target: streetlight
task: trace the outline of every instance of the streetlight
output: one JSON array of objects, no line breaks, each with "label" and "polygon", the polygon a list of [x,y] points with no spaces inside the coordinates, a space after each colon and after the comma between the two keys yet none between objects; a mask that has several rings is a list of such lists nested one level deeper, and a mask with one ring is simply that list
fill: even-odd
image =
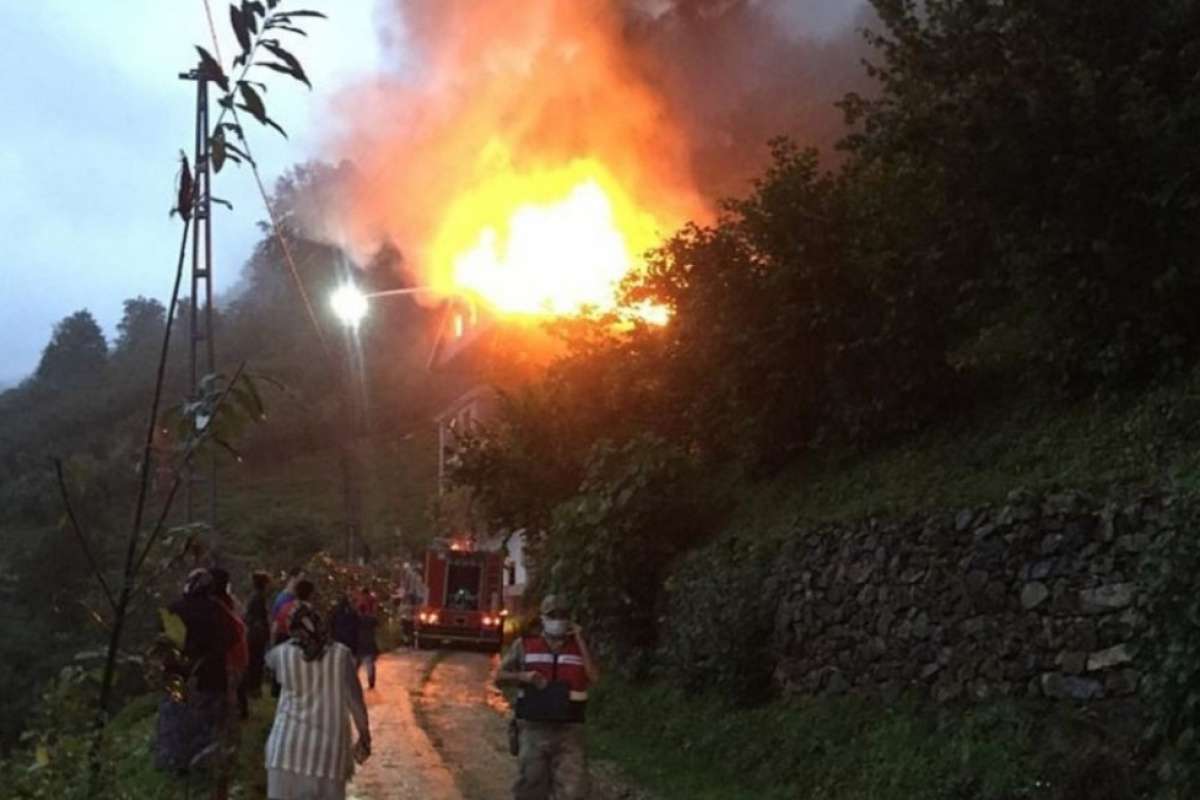
[{"label": "streetlight", "polygon": [[421,286],[377,291],[365,294],[352,283],[347,283],[333,292],[330,297],[330,305],[340,320],[347,326],[353,328],[357,327],[365,317],[369,309],[369,301],[375,298],[404,295],[428,294],[440,291],[431,286]]},{"label": "streetlight", "polygon": [[[347,559],[353,560],[355,538],[361,536],[362,521],[360,471],[355,446],[365,424],[354,387],[352,368],[348,367],[340,375],[343,386],[341,394],[342,413],[350,427],[350,435],[341,440],[340,457],[346,520],[346,541]],[[370,299],[394,295],[406,295],[430,292],[433,288],[424,286],[364,293],[353,282],[347,282],[334,291],[329,298],[330,305],[336,316],[346,327],[347,347],[361,359],[357,344],[358,328],[368,312]]]},{"label": "streetlight", "polygon": [[347,283],[333,292],[330,298],[330,305],[340,320],[349,327],[356,328],[365,316],[368,310],[368,297],[352,283]]}]

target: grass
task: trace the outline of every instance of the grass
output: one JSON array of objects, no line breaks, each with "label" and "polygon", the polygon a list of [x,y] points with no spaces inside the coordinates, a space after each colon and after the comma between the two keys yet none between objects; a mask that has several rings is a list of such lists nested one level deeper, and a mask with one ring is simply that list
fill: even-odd
[{"label": "grass", "polygon": [[[905,702],[889,708],[849,698],[825,698],[780,702],[756,708],[735,708],[712,696],[687,696],[676,689],[608,681],[597,689],[590,708],[589,743],[593,755],[617,761],[626,772],[664,800],[978,800],[1008,800],[1075,796],[1062,780],[1071,773],[1068,762],[1094,752],[1063,735],[1070,725],[1055,726],[1052,738],[1041,713],[1012,701],[968,709],[936,710]],[[1042,776],[1055,775],[1056,786]]]},{"label": "grass", "polygon": [[[200,798],[207,796],[209,775],[201,773],[189,778],[178,778],[154,768],[153,745],[157,716],[158,694],[140,696],[130,702],[111,723],[110,738],[117,795],[121,797],[172,800],[189,795]],[[266,739],[274,718],[274,702],[269,696],[251,702],[250,718],[242,723],[239,730],[238,747],[230,785],[230,796],[234,798],[258,798],[266,796],[266,778],[264,754]]]},{"label": "grass", "polygon": [[[1103,800],[1136,796],[1135,731],[1099,729],[1079,711],[1009,702],[940,709],[905,702],[889,708],[845,698],[800,698],[752,708],[733,707],[716,695],[687,696],[672,688],[607,682],[595,691],[588,734],[595,755],[613,760],[664,800],[902,800],[1009,800],[1043,798]],[[1200,489],[1200,371],[1183,380],[1135,396],[1107,395],[1074,402],[1045,397],[999,402],[870,453],[843,452],[811,460],[767,481],[740,485],[735,509],[722,531],[742,537],[776,538],[789,535],[799,525],[854,521],[869,517],[901,518],[917,513],[1002,502],[1016,488],[1037,492],[1076,489],[1116,498],[1159,488]]]},{"label": "grass", "polygon": [[1001,502],[1016,488],[1043,491],[1063,488],[1131,494],[1146,488],[1173,485],[1187,489],[1200,486],[1200,374],[1134,397],[1109,394],[1070,404],[1050,396],[994,405],[869,453],[842,452],[810,460],[773,479],[744,488],[729,527],[763,531],[793,526],[798,519],[809,522],[846,521],[873,516],[902,517],[916,512]]}]

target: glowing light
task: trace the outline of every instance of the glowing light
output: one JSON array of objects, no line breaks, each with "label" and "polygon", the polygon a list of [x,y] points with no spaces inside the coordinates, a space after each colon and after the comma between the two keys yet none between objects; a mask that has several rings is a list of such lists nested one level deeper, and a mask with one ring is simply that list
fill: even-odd
[{"label": "glowing light", "polygon": [[492,171],[490,177],[452,203],[431,248],[436,283],[444,293],[474,295],[496,313],[523,316],[570,316],[590,309],[602,312],[616,311],[657,324],[666,324],[667,310],[659,307],[619,308],[617,291],[622,280],[633,271],[642,268],[642,255],[658,242],[662,225],[628,196],[599,162],[581,158],[561,168],[527,172],[506,168]]},{"label": "glowing light", "polygon": [[367,297],[356,287],[352,284],[346,284],[338,289],[331,295],[330,304],[335,313],[342,322],[350,327],[354,327],[361,323],[368,310],[368,304]]}]

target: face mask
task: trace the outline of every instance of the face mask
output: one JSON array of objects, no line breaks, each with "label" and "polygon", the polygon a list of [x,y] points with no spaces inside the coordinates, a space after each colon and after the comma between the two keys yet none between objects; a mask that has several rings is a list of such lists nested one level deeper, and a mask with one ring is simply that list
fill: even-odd
[{"label": "face mask", "polygon": [[564,637],[568,634],[570,624],[568,619],[553,619],[542,616],[542,622],[543,630],[546,636],[558,638]]}]

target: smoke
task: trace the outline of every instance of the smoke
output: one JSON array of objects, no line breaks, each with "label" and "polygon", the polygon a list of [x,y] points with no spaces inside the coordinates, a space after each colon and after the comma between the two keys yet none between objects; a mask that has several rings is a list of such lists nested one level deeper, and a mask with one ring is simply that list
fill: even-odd
[{"label": "smoke", "polygon": [[865,18],[859,0],[526,0],[516,3],[481,0],[380,0],[380,33],[395,61],[395,70],[345,92],[336,103],[340,129],[331,132],[336,152],[355,161],[359,178],[337,225],[364,253],[373,251],[380,241],[394,241],[423,271],[421,281],[440,269],[429,249],[455,200],[498,178],[547,174],[583,159],[599,164],[637,206],[652,214],[664,235],[688,220],[707,221],[718,197],[742,193],[766,160],[768,139],[781,134],[826,149],[841,135],[840,115],[832,104],[848,90],[863,90],[865,82],[859,62],[865,52],[856,28]]},{"label": "smoke", "polygon": [[645,80],[664,101],[674,122],[686,132],[693,176],[702,193],[708,198],[741,194],[763,165],[770,139],[784,134],[801,144],[815,146],[828,155],[844,132],[841,114],[833,104],[850,91],[867,92],[871,87],[860,62],[868,53],[860,32],[869,19],[867,5],[859,0],[631,0],[627,3],[627,50]]}]

